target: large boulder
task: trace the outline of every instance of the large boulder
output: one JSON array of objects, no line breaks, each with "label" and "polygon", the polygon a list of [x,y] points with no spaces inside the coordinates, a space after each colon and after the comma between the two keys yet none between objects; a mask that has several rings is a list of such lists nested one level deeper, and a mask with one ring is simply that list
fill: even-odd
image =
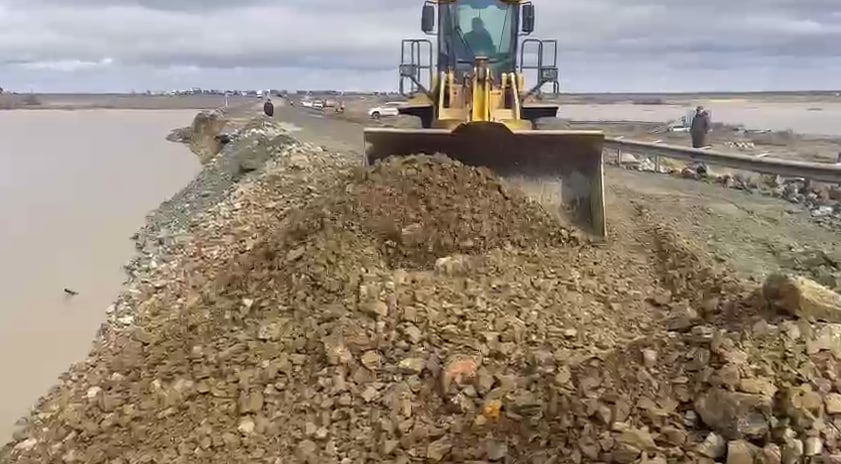
[{"label": "large boulder", "polygon": [[694,405],[696,411],[706,425],[729,440],[739,440],[745,438],[758,438],[764,436],[768,431],[772,405],[771,399],[763,395],[732,392],[721,388],[713,388],[697,399]]},{"label": "large boulder", "polygon": [[763,287],[763,294],[767,301],[777,310],[790,315],[811,321],[819,321],[841,323],[841,295],[807,278],[782,274],[775,274],[768,277]]},{"label": "large boulder", "polygon": [[170,132],[170,134],[165,138],[169,141],[176,143],[181,143],[189,145],[192,137],[192,126],[183,127],[174,129]]},{"label": "large boulder", "polygon": [[229,149],[234,150],[234,156],[238,164],[240,175],[262,168],[268,160],[277,155],[286,146],[296,142],[278,125],[269,120],[255,119],[240,131]]},{"label": "large boulder", "polygon": [[199,158],[204,163],[208,161],[218,154],[222,147],[222,142],[218,136],[227,124],[227,120],[222,112],[214,110],[212,111],[203,111],[196,115],[190,129],[190,148]]}]

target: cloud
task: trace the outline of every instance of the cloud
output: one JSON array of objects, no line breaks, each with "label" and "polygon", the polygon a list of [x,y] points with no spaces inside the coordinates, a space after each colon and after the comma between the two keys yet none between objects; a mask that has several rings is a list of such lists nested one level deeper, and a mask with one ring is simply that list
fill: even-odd
[{"label": "cloud", "polygon": [[36,61],[24,62],[17,64],[22,68],[32,70],[60,71],[71,72],[88,69],[92,69],[110,66],[114,61],[110,58],[104,58],[98,61],[67,60],[49,61]]},{"label": "cloud", "polygon": [[[65,0],[0,0],[0,74],[9,88],[19,83],[50,90],[90,87],[113,88],[128,85],[153,88],[166,85],[241,87],[246,82],[259,86],[296,88],[301,87],[396,88],[400,39],[423,36],[419,30],[421,0],[191,0],[75,0],[71,3]],[[841,67],[836,49],[841,40],[841,18],[837,10],[837,0],[707,0],[703,2],[676,2],[672,0],[542,0],[537,0],[537,36],[558,39],[560,65],[565,87],[576,90],[720,90],[730,88],[802,88],[836,86],[830,75]]]}]

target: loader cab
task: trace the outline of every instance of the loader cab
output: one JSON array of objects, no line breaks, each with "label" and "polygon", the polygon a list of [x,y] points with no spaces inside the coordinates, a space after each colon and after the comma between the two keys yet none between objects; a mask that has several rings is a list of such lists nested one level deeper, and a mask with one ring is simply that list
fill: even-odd
[{"label": "loader cab", "polygon": [[505,72],[513,72],[517,64],[517,40],[520,29],[520,3],[500,0],[458,0],[448,3],[438,3],[438,70],[442,71],[450,68],[455,70],[457,78],[471,72],[478,57],[485,57],[496,75]]}]

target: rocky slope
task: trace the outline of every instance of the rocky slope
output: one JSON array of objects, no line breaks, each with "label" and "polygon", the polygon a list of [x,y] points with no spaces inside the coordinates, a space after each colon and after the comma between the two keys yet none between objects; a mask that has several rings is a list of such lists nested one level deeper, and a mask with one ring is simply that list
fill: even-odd
[{"label": "rocky slope", "polygon": [[137,283],[113,313],[89,359],[71,369],[38,406],[0,456],[0,462],[39,463],[260,462],[264,463],[557,462],[709,462],[750,463],[841,462],[841,402],[839,325],[798,319],[765,302],[778,297],[734,278],[640,208],[637,216],[614,221],[611,244],[595,244],[561,226],[549,212],[489,173],[440,158],[416,157],[363,170],[352,157],[333,154],[284,138],[272,143],[267,166],[252,173],[206,212],[185,219],[186,233],[161,239],[136,266]]}]

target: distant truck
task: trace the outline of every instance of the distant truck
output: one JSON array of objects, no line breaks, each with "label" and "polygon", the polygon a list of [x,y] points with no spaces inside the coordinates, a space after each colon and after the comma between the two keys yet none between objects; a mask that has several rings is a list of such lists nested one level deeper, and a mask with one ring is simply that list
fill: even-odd
[{"label": "distant truck", "polygon": [[320,109],[324,109],[325,105],[323,100],[316,99],[312,99],[306,98],[308,99],[303,99],[301,102],[302,106],[309,108]]}]

